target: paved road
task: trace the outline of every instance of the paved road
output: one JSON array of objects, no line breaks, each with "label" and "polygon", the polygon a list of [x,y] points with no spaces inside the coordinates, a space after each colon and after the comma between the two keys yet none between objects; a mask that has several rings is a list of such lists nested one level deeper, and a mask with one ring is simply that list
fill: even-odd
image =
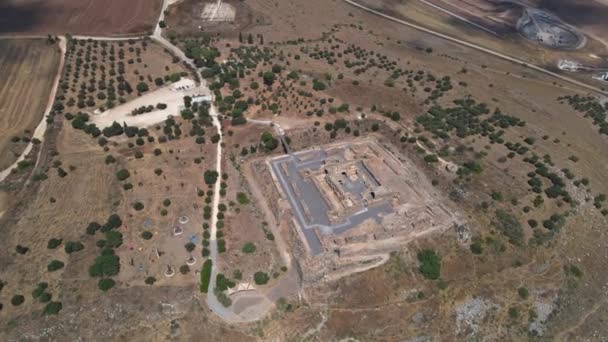
[{"label": "paved road", "polygon": [[[52,88],[47,101],[47,105],[43,114],[40,122],[36,128],[32,137],[43,142],[47,126],[47,117],[51,112],[59,85],[63,68],[65,62],[66,44],[66,39],[63,37],[59,37],[59,46],[61,53],[60,61],[57,73],[56,74]],[[17,168],[19,162],[23,161],[30,152],[33,147],[33,142],[30,141],[23,152],[13,164],[6,169],[0,172],[0,183],[10,174],[13,169]],[[36,166],[38,165],[39,155],[42,149],[40,149],[36,161]]]},{"label": "paved road", "polygon": [[529,67],[529,68],[570,83],[574,84],[602,95],[608,95],[608,92],[596,87],[576,80],[566,76],[555,73],[543,68],[493,50],[456,38],[447,35],[427,28],[401,19],[396,18],[365,6],[353,0],[342,0],[367,12],[415,29],[452,42],[458,44],[474,49],[511,62]]}]

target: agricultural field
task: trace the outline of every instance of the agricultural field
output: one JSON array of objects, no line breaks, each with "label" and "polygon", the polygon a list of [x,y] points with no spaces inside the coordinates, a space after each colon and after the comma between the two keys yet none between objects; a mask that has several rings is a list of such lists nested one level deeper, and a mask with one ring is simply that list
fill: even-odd
[{"label": "agricultural field", "polygon": [[0,35],[32,35],[65,34],[104,36],[109,36],[135,34],[144,34],[153,30],[161,9],[162,0],[141,0],[129,1],[113,0],[107,1],[99,0],[71,1],[53,0],[44,2],[32,0],[11,0],[3,2],[0,6]]},{"label": "agricultural field", "polygon": [[3,76],[4,81],[0,89],[0,170],[4,170],[16,160],[32,137],[35,128],[41,120],[48,102],[52,86],[58,72],[60,53],[57,44],[50,43],[46,40],[24,40],[2,39],[0,43],[0,72]]},{"label": "agricultural field", "polygon": [[91,115],[103,113],[106,109],[111,109],[146,93],[150,93],[161,87],[176,82],[189,75],[188,69],[170,54],[154,41],[148,39],[122,41],[74,40],[69,44],[66,59],[66,67],[62,76],[60,87],[63,92],[65,110],[75,115],[77,111],[87,113]]},{"label": "agricultural field", "polygon": [[[372,341],[401,340],[602,340],[608,333],[603,322],[608,305],[606,294],[608,191],[606,164],[607,108],[601,94],[533,69],[374,15],[342,1],[226,1],[235,9],[234,19],[197,24],[208,3],[186,1],[173,4],[167,11],[164,48],[151,39],[115,41],[69,39],[65,66],[38,163],[32,161],[2,183],[0,234],[0,339],[65,339],[188,340],[203,337],[225,341],[267,340]],[[123,120],[98,128],[96,116],[165,91],[178,94],[179,109],[159,122]],[[519,46],[515,39],[503,44],[410,2],[364,0],[395,15],[405,13],[453,33],[474,32],[470,38],[500,50]],[[123,116],[148,118],[164,104],[158,101]],[[521,52],[542,65],[545,56],[531,43]],[[170,46],[183,50],[184,60],[167,52]],[[182,97],[174,87],[191,87],[193,93]],[[204,80],[196,87],[188,82],[201,76]]]}]

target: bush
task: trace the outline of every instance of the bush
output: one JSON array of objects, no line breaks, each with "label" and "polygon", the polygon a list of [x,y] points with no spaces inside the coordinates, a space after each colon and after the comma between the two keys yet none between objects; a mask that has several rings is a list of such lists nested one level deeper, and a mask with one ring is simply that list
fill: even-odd
[{"label": "bush", "polygon": [[523,299],[527,299],[529,297],[529,293],[528,289],[524,287],[520,287],[518,290],[518,292],[519,296]]},{"label": "bush", "polygon": [[212,268],[212,261],[209,259],[203,263],[203,266],[200,275],[200,291],[203,293],[207,293],[210,281],[211,274]]},{"label": "bush", "polygon": [[62,243],[62,239],[57,239],[53,238],[48,241],[47,246],[48,249],[54,249],[58,247]]},{"label": "bush", "polygon": [[98,288],[103,291],[105,292],[114,287],[115,283],[115,282],[113,279],[109,278],[102,278],[104,279],[100,279],[98,283]]},{"label": "bush", "polygon": [[254,243],[249,242],[249,243],[244,244],[242,248],[242,252],[247,254],[254,253],[256,249],[256,247]]},{"label": "bush", "polygon": [[313,89],[316,91],[322,91],[326,89],[327,87],[324,82],[314,79],[313,82]]},{"label": "bush", "polygon": [[33,299],[36,299],[40,297],[48,287],[48,285],[46,282],[42,282],[37,285],[37,287],[32,291],[32,295]]},{"label": "bush", "polygon": [[116,174],[117,177],[119,181],[121,181],[125,180],[130,177],[130,173],[129,171],[125,169],[120,169]]},{"label": "bush", "polygon": [[515,245],[520,245],[523,243],[524,235],[523,229],[520,224],[516,217],[512,214],[501,209],[496,210],[497,227],[509,240],[509,242]]},{"label": "bush", "polygon": [[144,209],[144,207],[143,203],[142,203],[138,201],[138,202],[133,203],[133,207],[136,211],[140,211]]},{"label": "bush", "polygon": [[139,82],[136,86],[137,91],[141,93],[148,91],[149,89],[148,85],[144,82]]},{"label": "bush", "polygon": [[99,223],[95,222],[90,222],[86,229],[86,233],[90,235],[94,235],[98,229],[99,230],[101,227],[101,225]]},{"label": "bush", "polygon": [[246,194],[242,192],[238,192],[236,196],[236,198],[239,204],[244,205],[248,204],[249,202],[249,200]]},{"label": "bush", "polygon": [[153,285],[156,281],[156,278],[151,276],[150,276],[145,279],[145,284],[149,285]]},{"label": "bush", "polygon": [[187,265],[181,265],[179,269],[180,273],[185,275],[186,274],[190,272],[190,267]]},{"label": "bush", "polygon": [[77,252],[83,249],[84,249],[84,247],[82,243],[77,241],[70,241],[66,243],[64,249],[66,253],[70,254],[74,252]]},{"label": "bush", "polygon": [[441,261],[440,257],[432,250],[421,250],[417,255],[418,260],[420,263],[419,270],[425,278],[433,280],[438,279],[440,275]]},{"label": "bush", "polygon": [[61,261],[57,260],[52,260],[47,266],[48,271],[52,272],[60,269],[64,267],[65,264]]},{"label": "bush", "polygon": [[55,301],[47,303],[47,304],[44,309],[43,312],[44,315],[55,315],[59,313],[61,311],[62,307],[62,303],[60,302],[53,302]]},{"label": "bush", "polygon": [[13,306],[17,306],[21,305],[24,301],[25,299],[23,295],[16,295],[11,298],[11,303]]},{"label": "bush", "polygon": [[150,240],[153,236],[153,234],[149,231],[144,231],[143,233],[142,231],[141,237],[146,240]]},{"label": "bush", "polygon": [[475,242],[470,245],[470,249],[472,253],[477,255],[482,254],[483,250],[483,247],[479,241]]},{"label": "bush", "polygon": [[29,250],[29,248],[21,245],[17,245],[15,249],[18,254],[26,254]]},{"label": "bush", "polygon": [[189,252],[191,252],[195,249],[196,245],[194,243],[190,242],[189,242],[184,245],[185,249]]},{"label": "bush", "polygon": [[254,280],[255,284],[260,285],[262,285],[267,284],[270,278],[269,279],[269,275],[264,272],[259,271],[254,274]]},{"label": "bush", "polygon": [[508,311],[509,317],[513,319],[517,319],[519,316],[519,309],[515,307],[510,307]]}]

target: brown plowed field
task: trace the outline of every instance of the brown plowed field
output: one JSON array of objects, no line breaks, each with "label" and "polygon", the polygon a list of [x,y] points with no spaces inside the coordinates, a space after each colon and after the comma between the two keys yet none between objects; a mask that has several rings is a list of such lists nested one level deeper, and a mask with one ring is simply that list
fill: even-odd
[{"label": "brown plowed field", "polygon": [[0,2],[0,34],[63,34],[68,33],[82,35],[120,35],[132,33],[143,33],[153,30],[161,8],[161,0],[58,0],[9,0]]},{"label": "brown plowed field", "polygon": [[[46,40],[0,40],[0,74],[3,80],[0,84],[0,170],[8,167],[24,149],[26,145],[25,137],[30,137],[43,115],[57,70],[60,57],[60,51],[56,44],[52,45],[48,44]],[[23,132],[29,129],[29,133]]]}]

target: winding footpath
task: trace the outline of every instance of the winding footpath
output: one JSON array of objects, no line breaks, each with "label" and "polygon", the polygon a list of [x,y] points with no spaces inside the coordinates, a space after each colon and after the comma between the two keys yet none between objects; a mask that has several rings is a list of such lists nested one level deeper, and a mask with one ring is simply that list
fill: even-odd
[{"label": "winding footpath", "polygon": [[[164,0],[161,12],[155,29],[151,37],[170,51],[181,60],[189,65],[194,72],[196,72],[201,87],[206,87],[212,97],[212,99],[209,113],[212,119],[213,126],[216,128],[219,139],[217,143],[215,164],[215,170],[218,175],[218,179],[214,185],[213,193],[211,218],[210,259],[212,262],[212,268],[207,296],[207,304],[210,309],[223,320],[232,323],[244,323],[257,321],[263,318],[268,312],[273,305],[264,295],[255,290],[232,298],[235,305],[238,298],[243,297],[244,301],[254,300],[255,304],[249,305],[248,310],[243,310],[240,314],[236,314],[231,308],[224,307],[219,301],[214,291],[219,267],[217,239],[217,215],[219,211],[218,207],[220,203],[220,189],[222,170],[222,152],[223,136],[222,127],[218,112],[213,103],[214,99],[213,93],[207,87],[206,82],[197,66],[192,59],[188,58],[183,51],[162,36],[162,29],[159,24],[165,18],[165,12],[169,5],[176,2],[176,0]],[[218,7],[222,2],[218,0]]]},{"label": "winding footpath", "polygon": [[364,11],[381,17],[397,23],[451,42],[471,48],[485,53],[508,61],[514,63],[522,65],[529,68],[559,79],[576,85],[592,91],[598,94],[604,95],[608,95],[608,92],[591,85],[551,71],[508,55],[492,50],[488,48],[453,37],[427,28],[405,20],[399,19],[381,12],[365,6],[353,0],[343,0],[343,1]]}]

